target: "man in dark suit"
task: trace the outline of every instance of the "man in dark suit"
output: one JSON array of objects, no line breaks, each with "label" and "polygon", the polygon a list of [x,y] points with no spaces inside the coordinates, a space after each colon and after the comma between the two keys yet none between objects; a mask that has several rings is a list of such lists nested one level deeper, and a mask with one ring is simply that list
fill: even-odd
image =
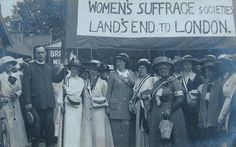
[{"label": "man in dark suit", "polygon": [[32,141],[32,147],[38,147],[41,138],[43,133],[45,133],[45,141],[47,147],[53,146],[55,142],[54,135],[54,130],[55,130],[54,126],[53,117],[55,105],[55,100],[54,93],[52,85],[52,81],[57,83],[62,81],[65,76],[65,68],[57,75],[54,71],[51,65],[45,63],[46,56],[46,52],[44,46],[36,46],[34,49],[35,62],[31,63],[24,69],[23,80],[22,87],[23,85],[23,93],[25,100],[26,104],[25,109],[29,111],[35,109],[38,116],[34,116],[36,120],[32,126],[32,135],[31,133]]}]

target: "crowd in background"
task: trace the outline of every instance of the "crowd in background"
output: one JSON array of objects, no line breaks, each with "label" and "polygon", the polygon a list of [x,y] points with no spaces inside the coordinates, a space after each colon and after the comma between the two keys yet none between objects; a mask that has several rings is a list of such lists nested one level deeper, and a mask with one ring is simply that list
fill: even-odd
[{"label": "crowd in background", "polygon": [[0,58],[2,70],[0,77],[0,144],[10,147],[39,147],[41,142],[45,142],[47,147],[55,146],[62,147],[156,147],[183,147],[194,146],[198,147],[236,146],[236,97],[236,54],[223,54],[217,57],[213,55],[205,55],[201,60],[189,55],[172,59],[165,56],[158,56],[151,62],[145,58],[139,59],[135,66],[131,66],[130,57],[125,53],[120,53],[114,57],[114,65],[108,65],[97,60],[92,60],[87,63],[81,63],[77,60],[65,61],[63,65],[53,66],[45,62],[46,53],[44,46],[37,46],[34,50],[35,61],[25,61],[8,56]]}]

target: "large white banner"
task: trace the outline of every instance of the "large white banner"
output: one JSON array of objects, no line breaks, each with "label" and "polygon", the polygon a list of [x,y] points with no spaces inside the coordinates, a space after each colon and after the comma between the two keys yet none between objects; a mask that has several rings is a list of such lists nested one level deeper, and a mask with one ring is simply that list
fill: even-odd
[{"label": "large white banner", "polygon": [[77,31],[77,36],[93,36],[130,38],[143,37],[206,37],[235,36],[235,28],[233,12],[232,0],[78,0],[78,8]]}]

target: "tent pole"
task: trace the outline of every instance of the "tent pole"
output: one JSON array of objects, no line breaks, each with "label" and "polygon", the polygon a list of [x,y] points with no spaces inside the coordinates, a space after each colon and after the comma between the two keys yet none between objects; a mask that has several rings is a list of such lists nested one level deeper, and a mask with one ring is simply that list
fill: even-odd
[{"label": "tent pole", "polygon": [[166,51],[162,50],[162,55],[165,56],[165,52]]},{"label": "tent pole", "polygon": [[148,59],[151,60],[151,56],[150,49],[148,49]]},{"label": "tent pole", "polygon": [[79,49],[77,47],[77,56],[76,54],[77,57],[78,62],[79,60]]},{"label": "tent pole", "polygon": [[178,51],[178,56],[180,56],[180,50],[176,50]]},{"label": "tent pole", "polygon": [[93,55],[92,48],[90,50],[90,60],[94,59],[93,58]]}]

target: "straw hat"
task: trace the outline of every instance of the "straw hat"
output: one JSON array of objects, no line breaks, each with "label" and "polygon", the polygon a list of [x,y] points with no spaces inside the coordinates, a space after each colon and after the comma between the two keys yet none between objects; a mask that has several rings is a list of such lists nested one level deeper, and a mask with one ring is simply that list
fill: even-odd
[{"label": "straw hat", "polygon": [[14,67],[17,63],[16,59],[10,56],[5,56],[1,58],[1,62],[2,64],[11,63],[12,63]]},{"label": "straw hat", "polygon": [[126,63],[127,64],[129,65],[130,63],[130,59],[129,55],[128,55],[125,53],[121,53],[115,56],[115,60],[120,59],[124,60]]},{"label": "straw hat", "polygon": [[90,69],[95,69],[101,71],[103,70],[102,63],[98,60],[91,60],[90,62],[86,63],[84,63],[85,68],[89,70]]},{"label": "straw hat", "polygon": [[205,55],[201,61],[201,65],[202,63],[203,65],[209,62],[214,62],[212,63],[216,62],[217,59],[216,56],[209,54],[207,55]]},{"label": "straw hat", "polygon": [[184,55],[180,61],[183,65],[184,62],[189,62],[189,61],[194,64],[198,64],[199,62],[199,60],[195,58],[191,55],[185,55],[185,57]]},{"label": "straw hat", "polygon": [[167,64],[171,65],[172,69],[173,67],[173,63],[171,59],[165,56],[158,56],[160,57],[156,57],[153,61],[152,66],[154,70],[156,66],[160,66],[158,65],[165,63],[163,64]]},{"label": "straw hat", "polygon": [[138,60],[136,67],[137,68],[141,65],[143,65],[147,67],[147,69],[150,69],[151,67],[151,63],[148,59],[144,58],[142,58]]}]

